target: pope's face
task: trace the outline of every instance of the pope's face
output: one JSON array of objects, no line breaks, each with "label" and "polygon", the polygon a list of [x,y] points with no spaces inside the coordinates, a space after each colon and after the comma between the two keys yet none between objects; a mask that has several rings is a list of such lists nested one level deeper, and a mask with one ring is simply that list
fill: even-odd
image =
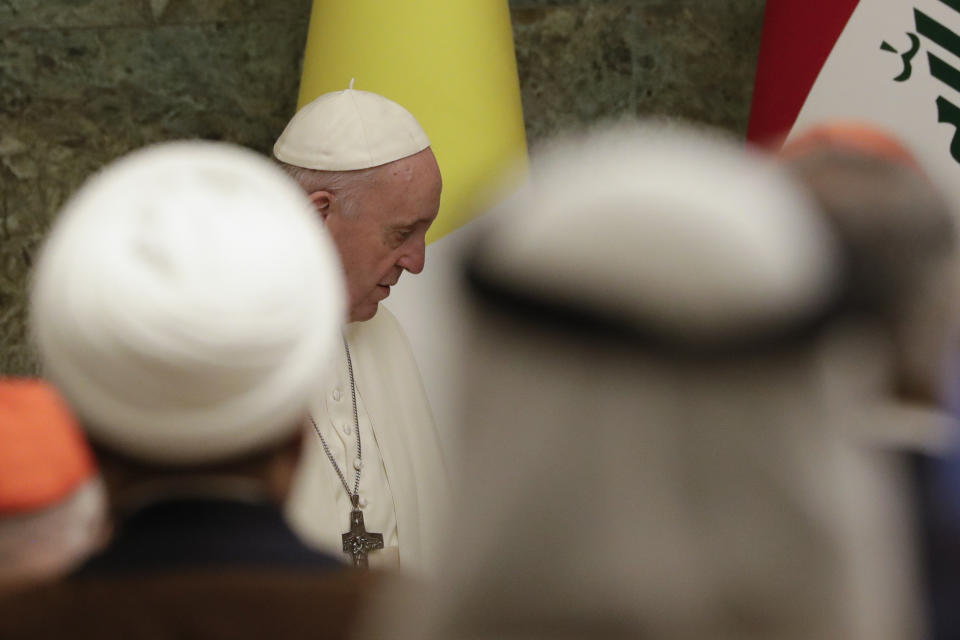
[{"label": "pope's face", "polygon": [[350,322],[368,320],[375,315],[380,301],[386,298],[405,270],[415,274],[422,272],[425,258],[425,235],[438,213],[442,184],[438,165],[432,152],[429,148],[414,155],[386,165],[377,172],[373,182],[356,195],[352,210],[348,213],[334,200],[326,210],[319,207],[327,228],[339,251],[347,280]]}]

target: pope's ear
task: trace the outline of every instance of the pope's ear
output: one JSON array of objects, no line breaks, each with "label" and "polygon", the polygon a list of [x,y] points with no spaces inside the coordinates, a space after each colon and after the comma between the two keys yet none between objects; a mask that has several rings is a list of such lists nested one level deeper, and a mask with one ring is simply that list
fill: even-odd
[{"label": "pope's ear", "polygon": [[328,191],[322,190],[312,192],[308,196],[309,199],[324,221],[325,221],[331,211],[331,207],[333,200],[333,195]]}]

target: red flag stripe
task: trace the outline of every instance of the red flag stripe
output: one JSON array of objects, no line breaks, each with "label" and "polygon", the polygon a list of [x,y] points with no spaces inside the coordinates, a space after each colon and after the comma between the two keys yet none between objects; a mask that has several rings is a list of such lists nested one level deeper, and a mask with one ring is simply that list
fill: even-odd
[{"label": "red flag stripe", "polygon": [[817,77],[855,8],[860,0],[768,0],[767,4],[747,138],[756,144],[779,144],[793,125]]}]

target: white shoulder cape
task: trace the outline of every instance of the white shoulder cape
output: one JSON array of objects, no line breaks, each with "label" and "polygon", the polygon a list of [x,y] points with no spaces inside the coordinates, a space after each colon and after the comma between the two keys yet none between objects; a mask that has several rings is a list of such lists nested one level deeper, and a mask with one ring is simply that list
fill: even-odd
[{"label": "white shoulder cape", "polygon": [[[401,569],[434,574],[441,529],[449,498],[449,479],[443,459],[437,430],[417,365],[403,330],[389,310],[382,304],[372,320],[350,325],[348,331],[357,390],[367,411],[382,458],[395,508]],[[329,516],[311,507],[309,501],[294,499],[288,504],[288,515],[295,529],[309,542],[332,537],[324,530],[330,526]],[[311,456],[300,463],[306,465],[329,464],[323,456]],[[315,437],[311,431],[305,437]]]}]

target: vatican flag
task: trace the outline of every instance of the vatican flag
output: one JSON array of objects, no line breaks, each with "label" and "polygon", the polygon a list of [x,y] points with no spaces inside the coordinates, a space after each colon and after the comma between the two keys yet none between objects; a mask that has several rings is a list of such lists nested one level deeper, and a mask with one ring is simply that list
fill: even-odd
[{"label": "vatican flag", "polygon": [[428,135],[442,173],[443,187],[440,212],[429,233],[425,270],[419,275],[405,274],[385,302],[403,324],[417,358],[442,436],[450,443],[457,419],[453,404],[461,324],[457,318],[459,285],[459,249],[475,225],[466,225],[522,179],[526,169],[526,145],[508,0],[404,0],[398,3],[381,0],[314,0],[304,60],[299,99],[300,107],[323,93],[346,89],[354,79],[354,88],[379,93],[402,105],[416,117]]}]

